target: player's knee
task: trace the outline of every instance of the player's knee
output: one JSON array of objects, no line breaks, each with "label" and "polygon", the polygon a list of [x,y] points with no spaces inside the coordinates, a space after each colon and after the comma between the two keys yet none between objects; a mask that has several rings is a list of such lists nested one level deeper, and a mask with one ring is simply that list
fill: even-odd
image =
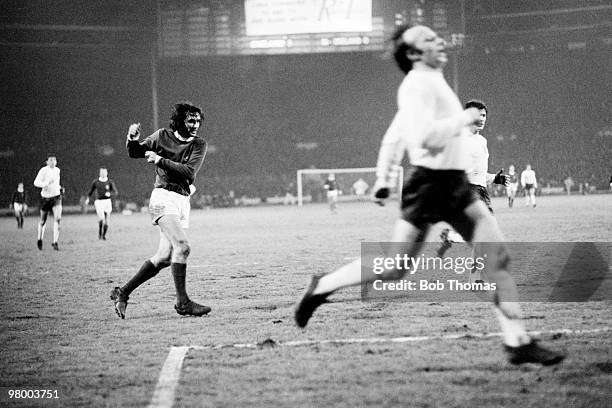
[{"label": "player's knee", "polygon": [[400,268],[396,268],[385,271],[381,277],[385,280],[399,280],[403,278],[406,273],[406,269]]},{"label": "player's knee", "polygon": [[184,257],[188,257],[191,251],[191,247],[188,241],[183,239],[182,239],[177,242],[175,249],[174,247],[174,249],[176,252]]},{"label": "player's knee", "polygon": [[510,263],[510,258],[508,250],[505,244],[499,242],[499,245],[496,245],[494,249],[494,257],[493,270],[490,272],[501,271],[507,271]]}]

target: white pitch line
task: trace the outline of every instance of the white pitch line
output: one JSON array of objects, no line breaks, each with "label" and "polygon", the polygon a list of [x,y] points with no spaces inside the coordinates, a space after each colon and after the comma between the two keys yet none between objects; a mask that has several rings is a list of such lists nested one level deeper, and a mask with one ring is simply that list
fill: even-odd
[{"label": "white pitch line", "polygon": [[[222,267],[245,266],[250,266],[259,265],[259,262],[243,262],[239,263],[230,263],[208,264],[188,264],[188,268],[201,268],[218,267]],[[116,271],[131,271],[136,269],[134,268],[125,268],[109,268],[109,270]]]},{"label": "white pitch line", "polygon": [[[147,408],[171,408],[174,403],[174,398],[184,358],[189,349],[202,350],[215,350],[227,348],[257,348],[262,346],[256,343],[236,343],[234,344],[223,344],[207,346],[194,346],[172,347],[162,369],[151,401]],[[312,340],[277,342],[277,346],[293,347],[314,345],[337,344],[367,344],[419,342],[437,340],[455,340],[460,339],[502,337],[500,332],[492,333],[462,334],[439,336],[421,336],[386,338],[382,337],[366,338],[354,338],[319,340]],[[543,331],[532,331],[528,333],[535,336],[540,336],[544,334],[559,334],[574,335],[599,333],[611,331],[611,327],[602,327],[604,328],[581,330],[562,329]]]},{"label": "white pitch line", "polygon": [[[281,342],[276,343],[277,346],[295,347],[315,345],[338,344],[365,344],[388,343],[401,343],[418,342],[438,340],[453,340],[475,338],[482,338],[501,337],[503,333],[497,332],[491,333],[459,334],[439,336],[421,336],[399,337],[390,338],[386,337],[362,338],[329,339],[317,340],[304,340]],[[591,334],[611,331],[609,327],[604,328],[581,330],[562,329],[543,331],[532,331],[528,334],[535,336],[540,336],[546,334],[563,334],[570,335]],[[261,344],[253,343],[238,343],[234,344],[224,344],[205,346],[191,346],[192,349],[199,350],[214,350],[226,348],[254,348],[261,347]]]},{"label": "white pitch line", "polygon": [[172,347],[164,364],[160,373],[159,379],[157,384],[151,401],[148,407],[151,408],[170,408],[174,404],[175,392],[178,382],[184,358],[190,347]]}]

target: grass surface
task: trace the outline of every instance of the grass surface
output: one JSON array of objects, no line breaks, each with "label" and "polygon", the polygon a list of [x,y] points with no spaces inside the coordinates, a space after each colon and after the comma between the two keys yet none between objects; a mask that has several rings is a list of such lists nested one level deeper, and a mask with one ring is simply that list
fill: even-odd
[{"label": "grass surface", "polygon": [[[27,217],[24,230],[18,230],[10,217],[0,220],[2,294],[0,298],[0,387],[58,389],[59,400],[1,401],[2,406],[63,406],[68,407],[147,406],[171,346],[198,346],[260,342],[268,338],[283,341],[485,333],[499,330],[489,303],[401,302],[361,301],[359,287],[343,290],[317,312],[306,330],[298,330],[293,323],[293,308],[314,273],[328,272],[359,256],[361,241],[387,241],[397,214],[396,203],[380,208],[368,203],[343,204],[335,216],[322,204],[301,208],[274,207],[193,211],[189,233],[193,249],[188,268],[188,290],[192,298],[214,308],[205,318],[182,318],[173,311],[174,291],[169,269],[131,294],[126,320],[117,319],[108,296],[112,287],[124,284],[157,247],[158,233],[145,215],[113,215],[108,241],[98,241],[96,215],[63,217],[59,253],[50,249],[51,227],[47,231],[44,251],[36,250],[36,217]],[[498,338],[447,340],[407,343],[322,345],[252,349],[189,350],[176,393],[176,406],[331,406],[417,406],[590,407],[609,406],[612,386],[611,332],[591,334],[543,336],[547,345],[569,351],[569,358],[557,368],[511,367],[505,361]],[[518,205],[510,211],[502,199],[493,199],[498,221],[509,241],[612,241],[612,195],[541,197],[535,210]],[[612,326],[612,308],[610,300],[580,303],[525,303],[526,326],[532,330],[590,330]],[[441,225],[432,231],[429,239],[436,240]]]}]

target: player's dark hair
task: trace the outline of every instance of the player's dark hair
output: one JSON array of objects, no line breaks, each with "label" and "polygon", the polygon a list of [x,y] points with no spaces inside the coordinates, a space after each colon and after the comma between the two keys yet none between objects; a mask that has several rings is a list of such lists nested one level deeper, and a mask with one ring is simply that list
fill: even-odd
[{"label": "player's dark hair", "polygon": [[411,25],[405,24],[398,27],[391,37],[390,41],[393,41],[394,45],[394,49],[393,56],[400,70],[406,74],[411,70],[413,66],[413,62],[408,57],[408,53],[421,53],[421,51],[415,48],[411,45],[405,43],[402,38],[404,32],[411,28]]},{"label": "player's dark hair", "polygon": [[488,113],[488,111],[486,105],[482,101],[474,99],[473,99],[466,102],[464,107],[465,109],[472,108],[472,107],[481,110],[486,110],[484,111]]},{"label": "player's dark hair", "polygon": [[182,101],[175,104],[172,110],[170,119],[169,124],[170,129],[174,131],[181,131],[185,129],[185,125],[184,122],[188,114],[193,114],[198,113],[203,121],[203,117],[201,109],[190,102],[186,101]]}]

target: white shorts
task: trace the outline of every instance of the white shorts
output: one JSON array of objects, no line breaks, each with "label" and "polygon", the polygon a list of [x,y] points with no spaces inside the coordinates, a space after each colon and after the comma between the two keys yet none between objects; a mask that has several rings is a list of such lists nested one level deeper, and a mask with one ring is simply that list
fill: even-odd
[{"label": "white shorts", "polygon": [[508,195],[515,195],[517,191],[518,187],[518,184],[516,183],[511,183],[505,187]]},{"label": "white shorts", "polygon": [[338,198],[338,190],[333,190],[331,191],[327,191],[327,198],[330,199],[334,200]]},{"label": "white shorts", "polygon": [[23,203],[14,203],[13,209],[14,207],[14,212],[18,213],[25,212],[27,209],[27,205]]},{"label": "white shorts", "polygon": [[112,204],[111,199],[97,199],[94,201],[94,205],[96,212],[96,213],[99,218],[104,218],[106,214],[110,214],[112,211]]},{"label": "white shorts", "polygon": [[158,220],[165,215],[177,215],[183,228],[189,228],[190,199],[189,196],[185,196],[162,188],[155,188],[151,194],[149,205],[149,212],[150,212],[153,225],[158,225]]}]

